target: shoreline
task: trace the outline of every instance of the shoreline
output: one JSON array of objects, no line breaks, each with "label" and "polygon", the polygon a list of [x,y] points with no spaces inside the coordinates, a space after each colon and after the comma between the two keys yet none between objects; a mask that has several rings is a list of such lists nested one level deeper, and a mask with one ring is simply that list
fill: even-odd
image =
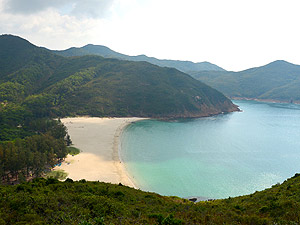
[{"label": "shoreline", "polygon": [[286,101],[282,100],[270,99],[260,99],[254,98],[238,97],[231,97],[230,99],[234,100],[238,100],[253,101],[261,102],[270,103],[279,103],[294,104],[300,104],[300,101],[295,101],[291,102],[287,100]]},{"label": "shoreline", "polygon": [[[143,120],[142,117],[141,119],[134,121],[129,122],[125,122],[125,123],[120,125],[116,130],[114,137],[113,148],[113,154],[115,165],[119,172],[121,176],[120,177],[123,182],[120,182],[121,184],[132,187],[136,189],[138,189],[138,186],[131,175],[129,174],[124,162],[121,156],[120,151],[122,150],[121,147],[121,140],[124,130],[131,124],[137,121]],[[125,180],[129,181],[130,185],[128,185],[124,184],[124,179]]]},{"label": "shoreline", "polygon": [[109,118],[87,117],[74,117],[72,118],[65,118],[61,119],[62,123],[66,126],[74,146],[80,149],[81,153],[74,156],[68,155],[60,166],[56,166],[53,170],[64,170],[68,175],[67,177],[74,180],[79,180],[84,179],[90,181],[97,181],[118,184],[120,183],[126,186],[138,188],[127,171],[125,165],[120,156],[121,138],[123,131],[127,126],[134,122],[146,119],[146,118],[128,117],[130,118]]},{"label": "shoreline", "polygon": [[[127,176],[127,178],[130,182],[133,188],[134,187],[135,189],[139,189],[139,188],[136,181],[135,181],[133,176],[131,176],[127,169],[125,164],[121,156],[122,147],[121,146],[122,142],[121,140],[124,130],[130,125],[137,121],[135,121],[121,125],[116,131],[116,133],[115,140],[118,141],[114,143],[114,152],[117,154],[117,158],[120,162],[121,163],[117,163],[117,167],[122,171],[123,171],[123,175]],[[143,120],[145,119],[140,119]],[[140,121],[139,119],[138,121]]]}]

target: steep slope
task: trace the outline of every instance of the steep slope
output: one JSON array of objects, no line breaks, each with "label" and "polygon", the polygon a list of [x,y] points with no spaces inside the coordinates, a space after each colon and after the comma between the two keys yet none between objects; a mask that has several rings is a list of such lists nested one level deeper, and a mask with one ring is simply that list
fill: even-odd
[{"label": "steep slope", "polygon": [[76,112],[82,114],[102,115],[125,116],[167,117],[198,117],[233,111],[237,108],[223,95],[215,90],[183,73],[171,68],[161,68],[145,62],[139,62],[121,61],[113,59],[103,59],[95,68],[91,68],[83,72],[75,74],[50,87],[47,91],[59,96],[60,101],[56,104],[63,105],[67,112]]},{"label": "steep slope", "polygon": [[10,78],[7,76],[12,73],[17,72],[22,69],[25,69],[31,66],[39,65],[49,68],[55,68],[60,60],[63,60],[63,57],[58,57],[53,54],[49,51],[45,49],[37,47],[32,44],[26,40],[15,36],[9,35],[1,35],[0,38],[0,82]]},{"label": "steep slope", "polygon": [[93,55],[97,55],[108,58],[115,58],[124,60],[135,61],[145,61],[150,63],[156,65],[163,67],[170,67],[175,68],[183,72],[196,71],[207,71],[205,70],[214,71],[226,71],[218,66],[211,63],[207,62],[194,63],[189,61],[171,60],[161,60],[153,57],[149,57],[145,55],[130,56],[116,52],[112,50],[107,47],[99,45],[93,45],[89,44],[80,48],[75,48],[73,47],[66,50],[58,51],[52,51],[58,54],[64,56],[74,56]]},{"label": "steep slope", "polygon": [[[222,94],[215,90],[183,73],[171,68],[163,68],[144,62],[132,62],[106,58],[98,56],[87,56],[67,58],[57,55],[45,49],[34,46],[27,41],[18,37],[5,35],[0,37],[1,54],[10,56],[5,60],[1,60],[1,68],[5,68],[0,85],[0,101],[12,101],[24,104],[28,107],[35,108],[39,115],[49,116],[83,115],[106,116],[137,116],[160,117],[194,117],[205,116],[238,110],[236,106]],[[19,59],[16,67],[8,67],[4,64],[13,59]],[[11,44],[17,45],[11,48],[5,47]],[[18,50],[11,51],[14,48]]]},{"label": "steep slope", "polygon": [[206,71],[202,72],[192,72],[189,74],[198,79],[222,92],[226,95],[230,97],[255,98],[258,99],[270,99],[282,101],[300,101],[300,93],[299,89],[300,77],[300,66],[289,63],[285,61],[279,60],[261,67],[253,68],[239,72]]},{"label": "steep slope", "polygon": [[63,57],[58,56],[45,49],[37,47],[30,43],[26,40],[12,35],[1,35],[0,38],[0,102],[6,100],[10,101],[15,100],[19,101],[26,96],[34,93],[47,83],[47,79],[53,75],[56,68],[62,63],[66,61]]},{"label": "steep slope", "polygon": [[78,58],[66,59],[65,57],[59,56],[44,48],[35,46],[26,40],[16,36],[8,35],[0,35],[0,101],[5,100],[5,95],[13,94],[13,96],[8,97],[7,101],[16,98],[20,99],[21,96],[27,96],[32,94],[36,94],[43,91],[43,89],[56,82],[76,72],[89,67],[94,66],[98,63],[98,59],[92,59]]}]

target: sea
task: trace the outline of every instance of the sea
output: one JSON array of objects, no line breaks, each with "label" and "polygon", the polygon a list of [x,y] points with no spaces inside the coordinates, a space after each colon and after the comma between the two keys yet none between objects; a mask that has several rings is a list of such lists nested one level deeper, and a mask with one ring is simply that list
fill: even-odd
[{"label": "sea", "polygon": [[214,199],[225,198],[249,194],[271,187],[291,177],[296,173],[300,173],[300,105],[284,103],[268,103],[253,101],[237,100],[233,102],[243,111],[203,118],[193,119],[185,119],[173,121],[145,120],[131,124],[124,130],[121,139],[121,148],[120,155],[131,178],[141,190],[159,193],[163,195],[185,197],[195,196]]}]

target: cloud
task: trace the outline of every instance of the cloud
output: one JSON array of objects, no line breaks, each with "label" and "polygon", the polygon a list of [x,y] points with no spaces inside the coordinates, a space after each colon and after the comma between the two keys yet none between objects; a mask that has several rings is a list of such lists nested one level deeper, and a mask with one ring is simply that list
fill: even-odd
[{"label": "cloud", "polygon": [[71,14],[77,17],[84,17],[97,18],[104,17],[108,15],[108,12],[114,1],[115,0],[96,0],[82,1],[83,0],[79,1],[74,5],[73,11],[72,9]]},{"label": "cloud", "polygon": [[[81,19],[73,16],[60,14],[58,11],[52,8],[49,8],[42,11],[31,14],[22,14],[0,13],[0,34],[13,34],[24,38],[37,45],[55,49],[62,49],[73,46],[81,46],[92,42],[89,40],[100,30],[103,23],[104,23],[102,19],[87,18]],[[0,5],[0,11],[1,9],[1,3]]]},{"label": "cloud", "polygon": [[53,9],[62,14],[70,15],[76,17],[83,18],[101,18],[105,17],[109,15],[109,11],[112,5],[115,0],[55,0],[3,0],[4,7],[4,11],[7,13],[13,14],[30,15],[45,11],[49,9]]},{"label": "cloud", "polygon": [[231,70],[240,70],[255,66],[262,65],[280,58],[300,65],[299,57],[300,47],[299,43],[300,35],[299,29],[295,29],[298,25],[300,18],[299,10],[300,6],[300,0],[283,1],[279,0],[247,0],[243,1],[237,0],[186,0],[183,5],[182,0],[39,0],[0,0],[0,34],[6,33],[18,35],[30,41],[34,44],[54,49],[64,49],[74,46],[78,47],[89,43],[105,45],[119,52],[130,55],[144,54],[160,58],[200,61],[209,61]]},{"label": "cloud", "polygon": [[110,19],[110,13],[116,0],[47,0],[0,0],[0,34],[13,34],[24,38],[39,46],[44,46],[53,49],[63,49],[74,46],[82,46],[86,44],[98,42],[103,36],[103,33],[107,33],[109,31],[103,29],[112,29],[108,26]]},{"label": "cloud", "polygon": [[47,1],[41,0],[25,0],[27,1],[21,0],[5,0],[4,3],[4,8],[7,12],[11,13],[22,14],[33,14],[38,12],[43,11],[49,8],[59,8],[63,6],[67,3],[71,1],[67,0],[51,0]]}]

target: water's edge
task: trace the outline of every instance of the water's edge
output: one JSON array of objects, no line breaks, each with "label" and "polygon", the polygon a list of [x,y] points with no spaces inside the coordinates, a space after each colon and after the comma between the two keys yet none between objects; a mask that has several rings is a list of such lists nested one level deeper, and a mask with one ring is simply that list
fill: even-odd
[{"label": "water's edge", "polygon": [[[156,192],[163,195],[174,195],[182,197],[191,196],[210,196],[208,197],[198,197],[202,200],[232,197],[247,194],[270,187],[275,184],[282,181],[300,171],[299,167],[295,165],[300,156],[293,148],[300,149],[300,145],[294,140],[300,137],[294,131],[300,128],[299,105],[279,104],[243,101],[235,101],[235,104],[241,104],[244,112],[189,120],[185,122],[181,120],[176,122],[151,120],[143,121],[132,124],[123,129],[119,149],[119,155],[130,177],[138,188],[147,191]],[[276,145],[269,147],[273,151],[260,149],[261,144],[266,146],[274,141]],[[140,144],[135,148],[139,148],[137,152],[129,152],[135,149],[126,149],[137,143]],[[179,175],[176,182],[172,182],[172,175]],[[171,152],[164,140],[172,144],[170,148],[175,150]],[[163,146],[164,152],[156,150],[157,146]],[[182,164],[187,171],[183,173],[179,168]],[[285,154],[280,150],[286,147],[290,148]],[[226,178],[217,177],[225,171]],[[211,147],[211,144],[217,144],[216,149]],[[242,177],[238,175],[237,170],[241,171]],[[147,150],[143,153],[145,145]],[[136,136],[129,137],[132,133]],[[128,138],[133,140],[128,143]],[[158,143],[153,145],[153,140]],[[261,136],[255,133],[261,132]],[[228,176],[231,172],[234,176]],[[245,121],[250,123],[244,125]],[[245,157],[239,158],[241,154]],[[281,167],[282,171],[276,169]],[[219,192],[214,196],[215,191]]]}]

